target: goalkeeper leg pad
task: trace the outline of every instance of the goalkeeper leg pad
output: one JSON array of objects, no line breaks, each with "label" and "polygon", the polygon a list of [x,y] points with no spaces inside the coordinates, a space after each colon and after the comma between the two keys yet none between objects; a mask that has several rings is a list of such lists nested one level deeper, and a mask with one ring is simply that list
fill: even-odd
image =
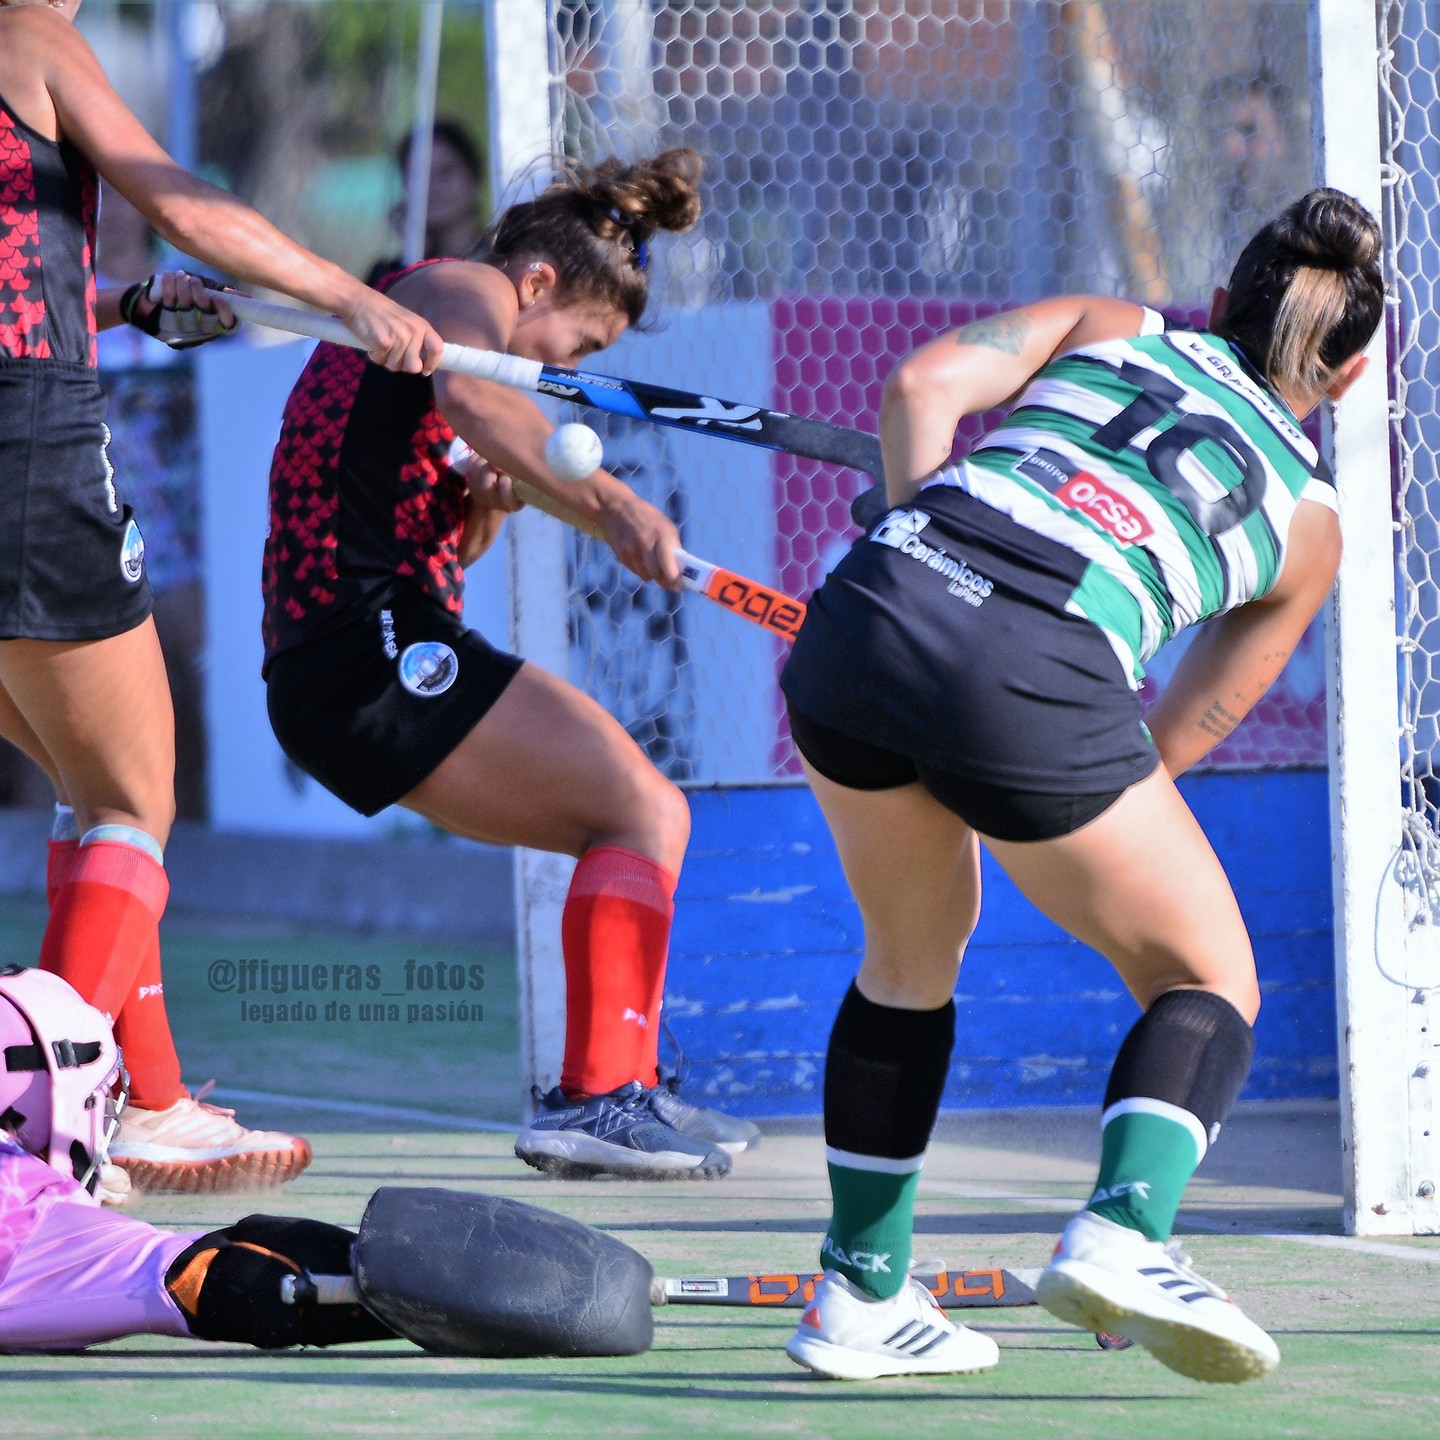
[{"label": "goalkeeper leg pad", "polygon": [[393,1331],[359,1305],[324,1305],[283,1300],[285,1281],[310,1274],[349,1275],[354,1232],[319,1221],[254,1214],[233,1225],[198,1238],[172,1262],[166,1276],[167,1290],[186,1318],[193,1335],[206,1340],[248,1344],[268,1349],[302,1345],[324,1346],[395,1338]]},{"label": "goalkeeper leg pad", "polygon": [[365,1306],[403,1336],[435,1353],[499,1357],[632,1355],[647,1351],[653,1340],[649,1263],[628,1245],[576,1221],[514,1200],[428,1188],[381,1188],[366,1208],[353,1253],[354,1275]]}]

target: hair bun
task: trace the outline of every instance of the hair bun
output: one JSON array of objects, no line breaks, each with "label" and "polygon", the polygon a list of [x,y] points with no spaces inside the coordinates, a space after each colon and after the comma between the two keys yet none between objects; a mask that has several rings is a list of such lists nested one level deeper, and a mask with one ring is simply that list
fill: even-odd
[{"label": "hair bun", "polygon": [[698,184],[703,162],[693,149],[678,146],[633,164],[611,157],[590,172],[576,174],[574,187],[594,203],[599,229],[605,230],[607,223],[632,232],[642,241],[660,230],[678,232],[690,229],[699,217],[701,205]]},{"label": "hair bun", "polygon": [[1298,263],[1327,269],[1344,270],[1366,268],[1377,264],[1381,254],[1382,238],[1380,228],[1368,211],[1347,193],[1331,188],[1314,189],[1289,207],[1277,220],[1275,238],[1283,248],[1291,252]]}]

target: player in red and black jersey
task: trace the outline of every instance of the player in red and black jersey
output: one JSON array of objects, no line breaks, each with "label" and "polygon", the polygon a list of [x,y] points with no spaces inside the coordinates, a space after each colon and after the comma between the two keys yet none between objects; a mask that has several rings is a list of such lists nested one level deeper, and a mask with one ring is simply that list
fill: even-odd
[{"label": "player in red and black jersey", "polygon": [[[157,925],[169,891],[162,858],[173,815],[173,715],[154,624],[140,528],[109,463],[95,352],[95,332],[126,319],[178,345],[214,337],[234,322],[194,278],[178,276],[96,295],[94,272],[97,174],[127,198],[171,244],[221,269],[344,316],[377,362],[414,373],[434,366],[441,342],[425,322],[289,240],[246,205],[175,166],[115,94],[92,51],[70,23],[81,0],[0,0],[0,733],[40,764],[74,813],[52,843],[49,871],[52,907],[40,960],[113,1020],[132,1076],[131,1100],[111,1155],[139,1181],[185,1189],[212,1189],[291,1176],[309,1162],[309,1146],[297,1137],[244,1129],[228,1113],[195,1101],[184,1088],[164,1009]],[[115,1199],[129,1186],[123,1172],[104,1182]]]},{"label": "player in red and black jersey", "polygon": [[[581,482],[563,482],[544,464],[543,447],[553,428],[529,398],[495,383],[444,373],[428,378],[387,373],[340,347],[322,343],[291,394],[271,474],[271,527],[265,555],[265,633],[269,710],[276,735],[292,760],[362,814],[399,802],[459,836],[573,855],[578,861],[561,920],[567,987],[567,1036],[560,1085],[542,1097],[515,1147],[523,1160],[553,1172],[712,1176],[727,1172],[732,1154],[759,1138],[754,1126],[684,1102],[657,1081],[657,1030],[675,887],[689,832],[688,805],[611,716],[570,684],[493,647],[460,622],[464,565],[490,545],[514,499],[510,476],[525,480],[601,526],[617,556],[641,578],[676,587],[678,534],[668,518],[603,469]],[[613,343],[646,309],[648,244],[658,230],[686,230],[698,216],[698,156],[673,149],[631,166],[610,159],[592,171],[578,170],[502,216],[477,260],[427,261],[391,278],[391,293],[435,324],[449,341],[569,367]]]}]

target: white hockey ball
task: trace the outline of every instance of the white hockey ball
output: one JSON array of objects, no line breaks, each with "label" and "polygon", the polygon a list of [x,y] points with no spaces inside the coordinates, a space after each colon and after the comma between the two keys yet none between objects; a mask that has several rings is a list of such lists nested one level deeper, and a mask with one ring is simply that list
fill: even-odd
[{"label": "white hockey ball", "polygon": [[600,467],[603,457],[602,442],[596,432],[587,426],[579,423],[566,423],[554,430],[544,446],[544,458],[550,469],[560,478],[570,481],[579,481],[587,478]]}]

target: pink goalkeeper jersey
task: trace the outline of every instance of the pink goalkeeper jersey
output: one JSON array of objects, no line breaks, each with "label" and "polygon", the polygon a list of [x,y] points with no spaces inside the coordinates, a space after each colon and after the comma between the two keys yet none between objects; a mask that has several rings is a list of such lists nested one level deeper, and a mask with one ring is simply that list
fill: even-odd
[{"label": "pink goalkeeper jersey", "polygon": [[165,1289],[165,1274],[173,1260],[202,1232],[176,1235],[101,1208],[81,1187],[3,1136],[0,1140],[0,1351],[72,1350],[137,1333],[190,1337],[184,1317]]}]

